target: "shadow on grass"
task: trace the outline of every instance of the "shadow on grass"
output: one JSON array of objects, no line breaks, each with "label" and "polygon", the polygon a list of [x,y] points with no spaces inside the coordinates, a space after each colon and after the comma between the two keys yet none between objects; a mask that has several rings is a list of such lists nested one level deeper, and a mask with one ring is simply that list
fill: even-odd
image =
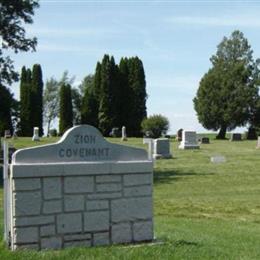
[{"label": "shadow on grass", "polygon": [[215,173],[210,173],[204,174],[206,173],[201,173],[194,171],[185,172],[177,170],[157,171],[159,170],[155,171],[154,172],[154,184],[167,183],[169,183],[180,180],[185,177],[190,176],[201,176],[212,175]]},{"label": "shadow on grass", "polygon": [[196,242],[192,242],[183,240],[177,240],[179,241],[175,241],[173,244],[172,242],[173,246],[177,247],[188,246],[201,246],[200,244]]}]

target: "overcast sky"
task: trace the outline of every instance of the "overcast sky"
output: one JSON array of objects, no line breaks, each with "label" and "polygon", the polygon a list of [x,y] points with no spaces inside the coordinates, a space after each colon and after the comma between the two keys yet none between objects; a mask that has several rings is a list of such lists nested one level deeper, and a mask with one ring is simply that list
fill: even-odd
[{"label": "overcast sky", "polygon": [[[86,75],[94,73],[97,61],[101,60],[104,54],[113,55],[117,63],[124,56],[138,56],[143,62],[146,76],[147,90],[148,95],[147,106],[148,115],[157,114],[163,114],[169,118],[171,126],[171,133],[175,133],[180,128],[202,132],[207,131],[198,123],[192,100],[196,93],[200,79],[211,65],[209,59],[216,51],[216,47],[225,36],[229,36],[236,29],[241,30],[249,41],[254,51],[254,58],[260,57],[260,1],[169,1],[127,1],[123,1],[53,0],[40,0],[40,8],[35,11],[34,24],[26,27],[28,35],[38,37],[37,52],[20,54],[13,56],[16,68],[20,70],[23,65],[30,67],[37,62],[42,66],[44,81],[52,76],[59,79],[65,70],[69,70],[69,76],[76,76],[76,84],[80,82]],[[13,89],[17,98],[19,97],[18,87],[14,84]]]}]

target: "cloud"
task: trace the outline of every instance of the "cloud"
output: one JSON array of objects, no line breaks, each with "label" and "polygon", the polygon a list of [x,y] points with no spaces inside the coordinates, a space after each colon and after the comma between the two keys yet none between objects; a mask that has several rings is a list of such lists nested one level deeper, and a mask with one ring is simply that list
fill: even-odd
[{"label": "cloud", "polygon": [[236,17],[232,16],[228,16],[220,17],[222,16],[214,17],[210,16],[206,17],[192,16],[179,16],[175,17],[169,17],[164,20],[168,23],[169,23],[185,25],[204,26],[211,27],[231,27],[235,26],[240,27],[251,27],[256,28],[260,27],[260,17],[244,16],[238,16]]},{"label": "cloud", "polygon": [[34,35],[38,35],[48,37],[62,38],[63,37],[72,37],[93,36],[99,36],[110,35],[119,34],[123,32],[119,29],[117,27],[116,29],[106,28],[86,28],[82,29],[78,28],[77,29],[73,28],[52,28],[38,27],[32,28],[28,27],[28,29],[26,29],[28,34]]}]

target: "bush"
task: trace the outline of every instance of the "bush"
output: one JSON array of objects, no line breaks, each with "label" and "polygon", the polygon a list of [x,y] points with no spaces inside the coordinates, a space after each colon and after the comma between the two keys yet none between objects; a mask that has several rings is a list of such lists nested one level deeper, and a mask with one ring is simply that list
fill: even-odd
[{"label": "bush", "polygon": [[142,129],[142,131],[145,135],[150,137],[152,138],[156,138],[161,137],[161,136],[166,134],[169,128],[169,122],[167,118],[166,117],[159,114],[157,115],[153,115],[143,120],[141,125]]},{"label": "bush", "polygon": [[57,134],[57,130],[55,129],[50,129],[49,134],[49,136],[54,137],[55,137],[59,134]]}]

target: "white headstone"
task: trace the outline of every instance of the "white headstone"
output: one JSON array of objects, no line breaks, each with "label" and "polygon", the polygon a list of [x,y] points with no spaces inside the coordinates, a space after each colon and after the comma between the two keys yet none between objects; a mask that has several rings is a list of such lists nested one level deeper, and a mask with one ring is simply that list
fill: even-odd
[{"label": "white headstone", "polygon": [[148,157],[151,161],[153,158],[153,154],[152,156],[153,152],[153,148],[154,140],[151,138],[143,138],[143,144],[148,144]]},{"label": "white headstone", "polygon": [[124,125],[122,128],[122,136],[121,140],[123,141],[127,141],[126,128]]},{"label": "white headstone", "polygon": [[170,152],[170,142],[168,138],[159,138],[154,140],[154,150],[153,157],[154,159],[167,158],[172,158],[172,156]]},{"label": "white headstone", "polygon": [[256,148],[260,149],[260,136],[258,136],[257,147]]},{"label": "white headstone", "polygon": [[212,163],[225,163],[226,162],[226,158],[223,156],[218,156],[220,155],[216,156],[212,156],[210,160]]},{"label": "white headstone", "polygon": [[186,130],[182,132],[182,140],[180,146],[179,144],[179,149],[198,149],[200,148],[197,141],[197,136],[196,131],[188,131]]},{"label": "white headstone", "polygon": [[12,183],[11,198],[15,198],[8,207],[12,207],[9,228],[12,249],[27,248],[44,249],[63,248],[76,245],[89,246],[129,243],[153,240],[153,202],[152,198],[153,180],[153,162],[148,159],[147,152],[143,149],[116,144],[107,142],[96,128],[88,125],[74,126],[66,132],[58,143],[23,149],[19,150],[14,153],[11,166],[10,183]]},{"label": "white headstone", "polygon": [[39,134],[39,128],[38,127],[34,127],[33,132],[32,142],[33,141],[40,141]]}]

